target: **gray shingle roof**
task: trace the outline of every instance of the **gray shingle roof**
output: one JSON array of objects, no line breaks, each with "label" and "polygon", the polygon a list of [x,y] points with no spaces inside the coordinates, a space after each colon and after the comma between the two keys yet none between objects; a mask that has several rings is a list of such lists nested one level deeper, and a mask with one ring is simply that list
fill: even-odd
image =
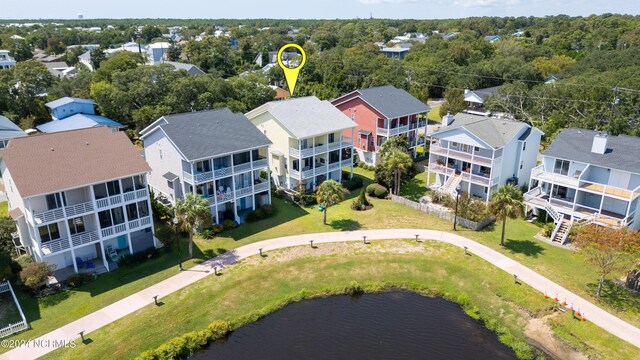
[{"label": "gray shingle roof", "polygon": [[494,118],[463,113],[459,113],[455,115],[453,123],[437,132],[432,135],[436,137],[440,134],[444,133],[452,129],[456,129],[462,127],[492,147],[496,149],[503,147],[508,143],[519,133],[525,128],[531,128],[528,124],[521,122],[505,119]]},{"label": "gray shingle roof", "polygon": [[0,140],[5,139],[9,139],[18,137],[22,137],[27,135],[23,130],[10,120],[4,116],[0,115]]},{"label": "gray shingle roof", "polygon": [[271,144],[268,138],[259,130],[242,114],[234,113],[227,108],[212,110],[178,114],[163,116],[167,123],[160,126],[171,140],[188,160],[196,160],[258,147],[266,146]]},{"label": "gray shingle roof", "polygon": [[624,135],[615,136],[609,135],[608,138],[607,150],[604,155],[591,152],[591,149],[594,136],[599,132],[591,130],[575,128],[569,128],[561,131],[555,139],[543,153],[543,155],[595,165],[597,166],[640,174],[640,138]]},{"label": "gray shingle roof", "polygon": [[176,70],[178,70],[182,69],[193,75],[203,75],[206,73],[203,71],[195,65],[187,63],[168,61],[163,62],[166,64],[172,65]]},{"label": "gray shingle roof", "polygon": [[419,100],[414,97],[404,90],[395,88],[389,84],[384,86],[374,87],[366,89],[357,90],[361,98],[389,119],[416,113],[428,112],[430,108]]},{"label": "gray shingle roof", "polygon": [[260,113],[261,110],[266,110],[278,121],[298,139],[306,138],[356,127],[357,124],[326,100],[322,101],[313,95],[308,97],[292,98],[281,101],[274,101],[267,103],[248,113],[248,116],[253,117],[254,113]]}]

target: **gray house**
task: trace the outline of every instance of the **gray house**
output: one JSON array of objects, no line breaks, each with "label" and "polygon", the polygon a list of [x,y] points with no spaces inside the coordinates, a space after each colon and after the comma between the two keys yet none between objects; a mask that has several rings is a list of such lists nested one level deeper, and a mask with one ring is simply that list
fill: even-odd
[{"label": "gray house", "polygon": [[152,170],[148,178],[149,185],[156,194],[163,196],[169,204],[174,204],[188,192],[200,195],[209,201],[213,219],[217,224],[229,219],[240,223],[248,213],[265,204],[270,204],[270,182],[268,156],[269,139],[242,114],[233,113],[227,108],[214,110],[168,115],[162,117],[141,131],[141,138],[144,142],[144,155]]}]

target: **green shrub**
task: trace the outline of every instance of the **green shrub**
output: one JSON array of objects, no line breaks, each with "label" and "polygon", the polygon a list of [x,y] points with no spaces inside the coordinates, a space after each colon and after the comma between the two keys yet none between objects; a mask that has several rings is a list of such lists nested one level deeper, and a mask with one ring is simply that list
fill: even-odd
[{"label": "green shrub", "polygon": [[199,236],[205,239],[210,239],[214,238],[216,234],[212,227],[210,228],[204,229],[199,232]]},{"label": "green shrub", "polygon": [[365,193],[365,189],[361,189],[359,196],[359,199],[361,203],[365,206],[371,205],[370,204],[366,197]]},{"label": "green shrub", "polygon": [[145,261],[150,258],[154,257],[157,253],[157,249],[151,247],[143,251],[132,254],[128,254],[123,256],[118,259],[118,266],[131,266]]},{"label": "green shrub", "polygon": [[156,229],[155,236],[161,241],[164,246],[171,246],[175,241],[175,237],[176,237],[174,229],[174,227],[168,225],[168,224],[164,224],[166,225],[156,227]]},{"label": "green shrub", "polygon": [[379,198],[384,198],[388,195],[388,191],[385,187],[381,185],[376,183],[371,183],[373,184],[368,185],[366,189],[366,191],[369,195],[378,197]]},{"label": "green shrub", "polygon": [[315,195],[314,195],[308,194],[310,195],[302,195],[301,200],[302,204],[305,206],[311,206],[317,204],[317,199]]},{"label": "green shrub", "polygon": [[71,288],[75,288],[80,286],[94,279],[94,278],[93,274],[89,273],[79,273],[71,276],[65,280],[65,284],[69,287]]},{"label": "green shrub", "polygon": [[[245,220],[248,222],[254,222],[263,219],[267,218],[274,214],[273,206],[269,205],[263,205],[248,215]],[[307,196],[309,195],[305,195],[303,196]]]},{"label": "green shrub", "polygon": [[343,180],[342,183],[344,187],[348,190],[353,190],[362,186],[362,183],[361,178],[359,182],[358,182],[355,177],[353,179],[347,180]]},{"label": "green shrub", "polygon": [[230,331],[230,324],[227,322],[223,320],[216,320],[208,325],[208,328],[211,333],[211,340],[216,340],[225,337]]},{"label": "green shrub", "polygon": [[284,190],[280,188],[276,188],[278,189],[272,190],[272,195],[277,198],[282,199],[284,198]]},{"label": "green shrub", "polygon": [[365,162],[363,161],[361,161],[356,165],[361,168],[365,168],[367,166]]},{"label": "green shrub", "polygon": [[0,253],[0,281],[12,281],[14,278],[14,272],[12,268],[12,260],[10,254]]},{"label": "green shrub", "polygon": [[221,224],[214,224],[211,229],[212,229],[215,234],[219,234],[220,233],[224,230],[224,226]]},{"label": "green shrub", "polygon": [[223,224],[222,224],[225,230],[233,229],[235,227],[235,223],[234,221],[230,219],[227,219],[223,221]]},{"label": "green shrub", "polygon": [[46,284],[48,277],[52,275],[55,265],[50,265],[45,262],[33,262],[25,265],[19,275],[21,280],[24,285],[28,287],[35,292]]},{"label": "green shrub", "polygon": [[351,207],[352,210],[360,211],[365,210],[365,206],[362,202],[360,198],[357,198],[353,200]]},{"label": "green shrub", "polygon": [[547,222],[549,223],[545,223],[542,228],[543,230],[543,232],[546,237],[550,237],[552,234],[555,228],[555,224],[552,222]]}]

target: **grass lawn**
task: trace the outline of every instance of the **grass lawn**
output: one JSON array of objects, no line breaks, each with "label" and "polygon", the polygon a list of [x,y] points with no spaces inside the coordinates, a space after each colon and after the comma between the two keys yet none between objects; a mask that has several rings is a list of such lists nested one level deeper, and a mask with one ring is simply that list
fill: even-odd
[{"label": "grass lawn", "polygon": [[0,216],[3,217],[8,216],[8,203],[7,201],[3,201],[1,202],[0,203]]},{"label": "grass lawn", "polygon": [[0,329],[10,324],[14,324],[22,320],[18,309],[12,296],[10,292],[7,291],[0,294]]},{"label": "grass lawn", "polygon": [[440,105],[439,105],[431,108],[432,109],[428,112],[427,116],[429,123],[441,123],[442,119],[439,114]]},{"label": "grass lawn", "polygon": [[[100,358],[107,354],[114,358],[132,358],[145,350],[157,347],[171,338],[191,331],[203,329],[214,320],[221,319],[227,320],[235,327],[254,321],[258,318],[283,306],[289,301],[330,294],[341,294],[355,281],[367,291],[375,291],[395,287],[410,289],[434,296],[441,296],[463,304],[467,313],[485,319],[489,328],[497,329],[503,342],[516,346],[523,355],[531,351],[524,343],[523,329],[531,316],[538,317],[549,313],[554,304],[526,285],[514,285],[511,275],[504,272],[475,256],[466,256],[457,248],[450,245],[429,241],[421,243],[406,241],[375,241],[366,246],[356,242],[319,245],[315,250],[305,246],[268,252],[265,258],[254,256],[226,269],[222,277],[210,276],[163,299],[164,306],[150,305],[89,335],[91,343],[72,349],[62,349],[45,356],[50,359],[83,358]],[[638,349],[620,340],[613,339],[611,343],[599,343],[598,354],[603,357],[632,358],[640,355]],[[593,342],[604,335],[601,329],[579,322],[576,326],[590,327],[579,338],[584,346],[594,347]]]},{"label": "grass lawn", "polygon": [[[421,228],[450,231],[453,224],[387,200],[371,199],[374,208],[364,212],[355,212],[349,208],[353,199],[360,193],[357,189],[351,193],[346,201],[328,209],[328,225],[322,225],[322,212],[318,211],[317,206],[306,208],[295,207],[281,199],[273,198],[273,205],[278,213],[273,217],[223,232],[220,236],[210,240],[196,238],[193,259],[184,264],[189,267],[220,252],[265,239],[304,233],[366,229]],[[38,301],[20,292],[20,300],[28,320],[33,329],[17,335],[16,339],[31,339],[70,322],[173,275],[177,272],[177,257],[175,248],[170,252],[135,267],[118,269],[110,273],[101,275],[98,280],[53,299],[48,298]],[[582,257],[564,248],[556,247],[534,239],[534,235],[539,231],[538,226],[519,220],[507,220],[506,247],[499,246],[500,226],[490,227],[479,233],[461,228],[458,233],[488,246],[514,259],[587,299],[595,302],[593,286],[598,277],[594,268],[584,262]],[[640,309],[637,305],[639,297],[611,292],[599,306],[640,327]],[[372,172],[357,168],[353,172],[365,178],[365,186],[371,182]],[[419,194],[420,175],[415,182],[413,193]],[[0,353],[7,350],[0,347]]]}]

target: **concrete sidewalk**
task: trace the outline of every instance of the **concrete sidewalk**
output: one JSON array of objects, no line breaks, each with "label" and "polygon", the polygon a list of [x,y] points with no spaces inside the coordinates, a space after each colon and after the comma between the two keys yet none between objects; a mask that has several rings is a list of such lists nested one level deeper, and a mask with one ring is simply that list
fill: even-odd
[{"label": "concrete sidewalk", "polygon": [[[616,336],[640,348],[640,329],[620,319],[535,272],[500,253],[474,241],[448,232],[414,229],[399,229],[395,230],[374,230],[309,234],[277,238],[245,245],[209,260],[95,312],[61,327],[36,339],[41,344],[75,340],[78,346],[83,346],[79,340],[79,332],[84,331],[85,335],[154,302],[153,297],[157,295],[159,299],[214,273],[213,267],[223,268],[247,257],[259,254],[259,249],[266,251],[295,246],[308,245],[310,240],[314,240],[314,244],[349,241],[362,241],[364,235],[369,240],[402,239],[414,239],[417,234],[422,241],[429,239],[449,243],[462,248],[467,247],[469,251],[507,272],[518,276],[518,280],[552,297],[557,294],[560,299],[565,298],[583,313],[588,320]],[[20,347],[0,355],[0,359],[13,359],[17,360],[34,359],[56,349],[52,346],[36,347],[32,345]]]}]

